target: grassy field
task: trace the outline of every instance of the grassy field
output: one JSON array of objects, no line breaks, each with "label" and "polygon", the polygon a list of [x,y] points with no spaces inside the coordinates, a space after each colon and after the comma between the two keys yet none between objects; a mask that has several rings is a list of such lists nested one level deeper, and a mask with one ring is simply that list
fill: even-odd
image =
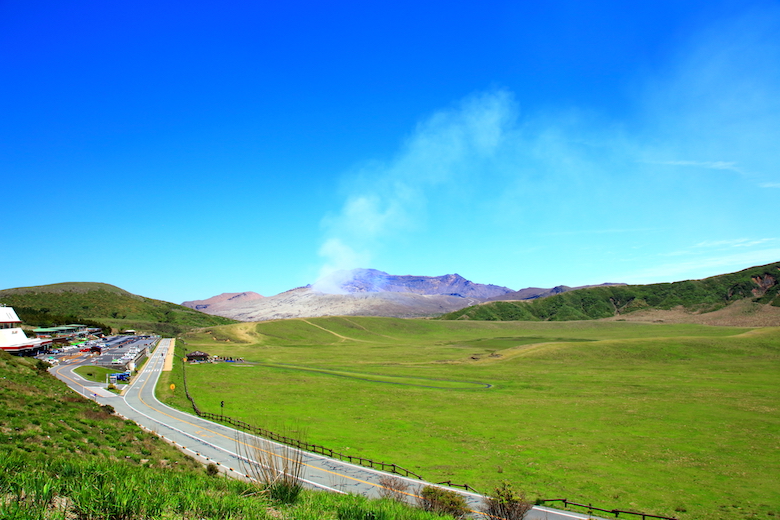
[{"label": "grassy field", "polygon": [[[434,481],[451,480],[485,490],[501,479],[512,481],[534,498],[564,498],[609,508],[630,509],[688,519],[748,518],[780,515],[780,412],[780,330],[618,322],[456,322],[378,318],[322,318],[224,326],[185,336],[185,348],[248,361],[187,366],[190,391],[204,411],[218,412],[224,399],[224,413],[269,428],[305,430],[307,440],[338,450],[402,465]],[[160,396],[169,403],[188,409],[181,392],[166,389],[171,382],[181,385],[180,365],[160,381]]]},{"label": "grassy field", "polygon": [[[114,369],[90,365],[76,367],[74,371],[86,380],[100,383],[104,383],[107,381],[109,374],[115,374],[121,372]],[[125,383],[120,381],[120,384]]]}]

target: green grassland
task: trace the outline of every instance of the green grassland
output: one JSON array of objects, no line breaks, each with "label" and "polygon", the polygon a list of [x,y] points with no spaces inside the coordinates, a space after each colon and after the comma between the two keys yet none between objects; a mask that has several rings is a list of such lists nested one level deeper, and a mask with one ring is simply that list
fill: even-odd
[{"label": "green grassland", "polygon": [[491,302],[462,309],[443,315],[440,319],[451,320],[461,319],[497,321],[561,321],[605,318],[647,309],[668,310],[679,306],[691,312],[712,312],[738,300],[750,299],[756,303],[780,307],[780,284],[775,283],[780,275],[780,261],[776,263],[753,267],[742,271],[703,279],[657,284],[595,287],[577,290],[529,301],[507,301]]},{"label": "green grassland", "polygon": [[273,500],[257,487],[242,481],[208,475],[201,465],[154,435],[113,414],[111,409],[84,398],[45,371],[44,366],[30,359],[13,357],[0,351],[0,518],[19,520],[111,519],[134,520],[212,519],[257,520],[327,520],[361,518],[383,518],[389,520],[433,520],[441,517],[388,500],[369,501],[365,498],[306,491],[292,504]]},{"label": "green grassland", "polygon": [[[510,480],[535,498],[566,498],[607,508],[631,509],[689,519],[749,518],[780,514],[780,383],[780,330],[623,322],[491,322],[408,320],[388,318],[316,318],[223,326],[185,335],[183,347],[222,356],[246,359],[246,363],[199,364],[186,367],[190,392],[204,411],[219,412],[223,400],[225,414],[268,428],[305,430],[307,440],[344,452],[399,464],[434,481],[451,480],[485,490],[501,479]],[[185,410],[189,407],[180,390],[182,369],[179,363],[161,381],[158,391],[162,399]],[[167,389],[171,382],[177,383],[177,391]]]},{"label": "green grassland", "polygon": [[74,371],[86,380],[101,383],[105,382],[110,374],[115,374],[121,372],[114,369],[90,365],[86,365],[75,368]]},{"label": "green grassland", "polygon": [[76,322],[98,322],[109,326],[116,330],[132,329],[171,336],[199,327],[236,323],[235,320],[206,314],[190,308],[133,294],[112,285],[97,283],[74,282],[0,290],[0,303],[14,307],[21,320],[28,325],[44,326],[59,325]]}]

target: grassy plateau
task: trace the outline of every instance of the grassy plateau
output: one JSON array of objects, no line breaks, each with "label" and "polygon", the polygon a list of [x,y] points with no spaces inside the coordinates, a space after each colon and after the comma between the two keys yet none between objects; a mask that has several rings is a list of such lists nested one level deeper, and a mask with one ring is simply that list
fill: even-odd
[{"label": "grassy plateau", "polygon": [[[486,491],[501,479],[510,481],[533,498],[564,498],[605,508],[629,509],[687,519],[768,518],[780,515],[780,329],[625,322],[490,322],[407,320],[388,318],[314,318],[218,326],[184,336],[184,349],[242,359],[246,362],[190,365],[186,369],[190,392],[202,410],[218,413],[223,400],[225,414],[271,429],[293,428],[306,431],[306,440],[340,451],[400,464],[434,482],[450,480]],[[182,392],[167,390],[171,382],[181,385],[181,364],[162,377],[158,391],[163,401],[188,411]]]}]

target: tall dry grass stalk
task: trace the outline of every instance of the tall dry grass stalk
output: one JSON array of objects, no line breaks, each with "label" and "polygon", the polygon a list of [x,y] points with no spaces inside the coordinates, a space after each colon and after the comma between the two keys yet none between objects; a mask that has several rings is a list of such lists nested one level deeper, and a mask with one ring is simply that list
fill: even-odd
[{"label": "tall dry grass stalk", "polygon": [[381,486],[379,493],[382,498],[388,498],[398,502],[408,502],[413,495],[409,492],[410,484],[401,478],[385,475],[379,478],[379,485]]},{"label": "tall dry grass stalk", "polygon": [[242,472],[249,476],[252,481],[262,487],[262,492],[276,501],[289,504],[295,502],[303,486],[301,478],[304,466],[303,459],[303,452],[293,447],[276,443],[253,435],[237,432],[236,439],[237,452],[240,457]]}]

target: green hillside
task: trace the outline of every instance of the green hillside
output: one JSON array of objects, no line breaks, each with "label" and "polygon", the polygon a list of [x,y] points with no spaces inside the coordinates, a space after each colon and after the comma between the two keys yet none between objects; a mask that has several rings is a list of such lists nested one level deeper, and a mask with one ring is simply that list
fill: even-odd
[{"label": "green hillside", "polygon": [[57,284],[0,290],[0,303],[13,307],[23,322],[28,325],[47,326],[78,322],[86,324],[101,323],[117,329],[133,329],[171,336],[185,332],[194,328],[235,323],[230,319],[206,314],[199,311],[171,303],[132,294],[115,286],[100,283],[72,282]]},{"label": "green hillside", "polygon": [[455,320],[459,319],[501,321],[559,321],[600,319],[647,309],[669,310],[681,306],[690,312],[712,312],[739,300],[750,299],[757,303],[780,307],[779,285],[780,271],[780,262],[751,268],[739,272],[702,279],[660,284],[596,287],[572,291],[540,299],[528,301],[498,301],[466,308],[441,316],[445,320]]},{"label": "green hillside", "polygon": [[[0,350],[0,518],[18,520],[110,519],[117,520],[228,519],[241,520],[371,518],[418,520],[433,520],[440,517],[387,500],[369,501],[360,497],[303,491],[293,503],[277,501],[253,484],[216,475],[153,434],[143,431],[134,423],[114,415],[109,407],[104,407],[75,393],[45,370],[45,366],[27,358],[15,358]],[[350,511],[355,516],[343,516]]]}]

